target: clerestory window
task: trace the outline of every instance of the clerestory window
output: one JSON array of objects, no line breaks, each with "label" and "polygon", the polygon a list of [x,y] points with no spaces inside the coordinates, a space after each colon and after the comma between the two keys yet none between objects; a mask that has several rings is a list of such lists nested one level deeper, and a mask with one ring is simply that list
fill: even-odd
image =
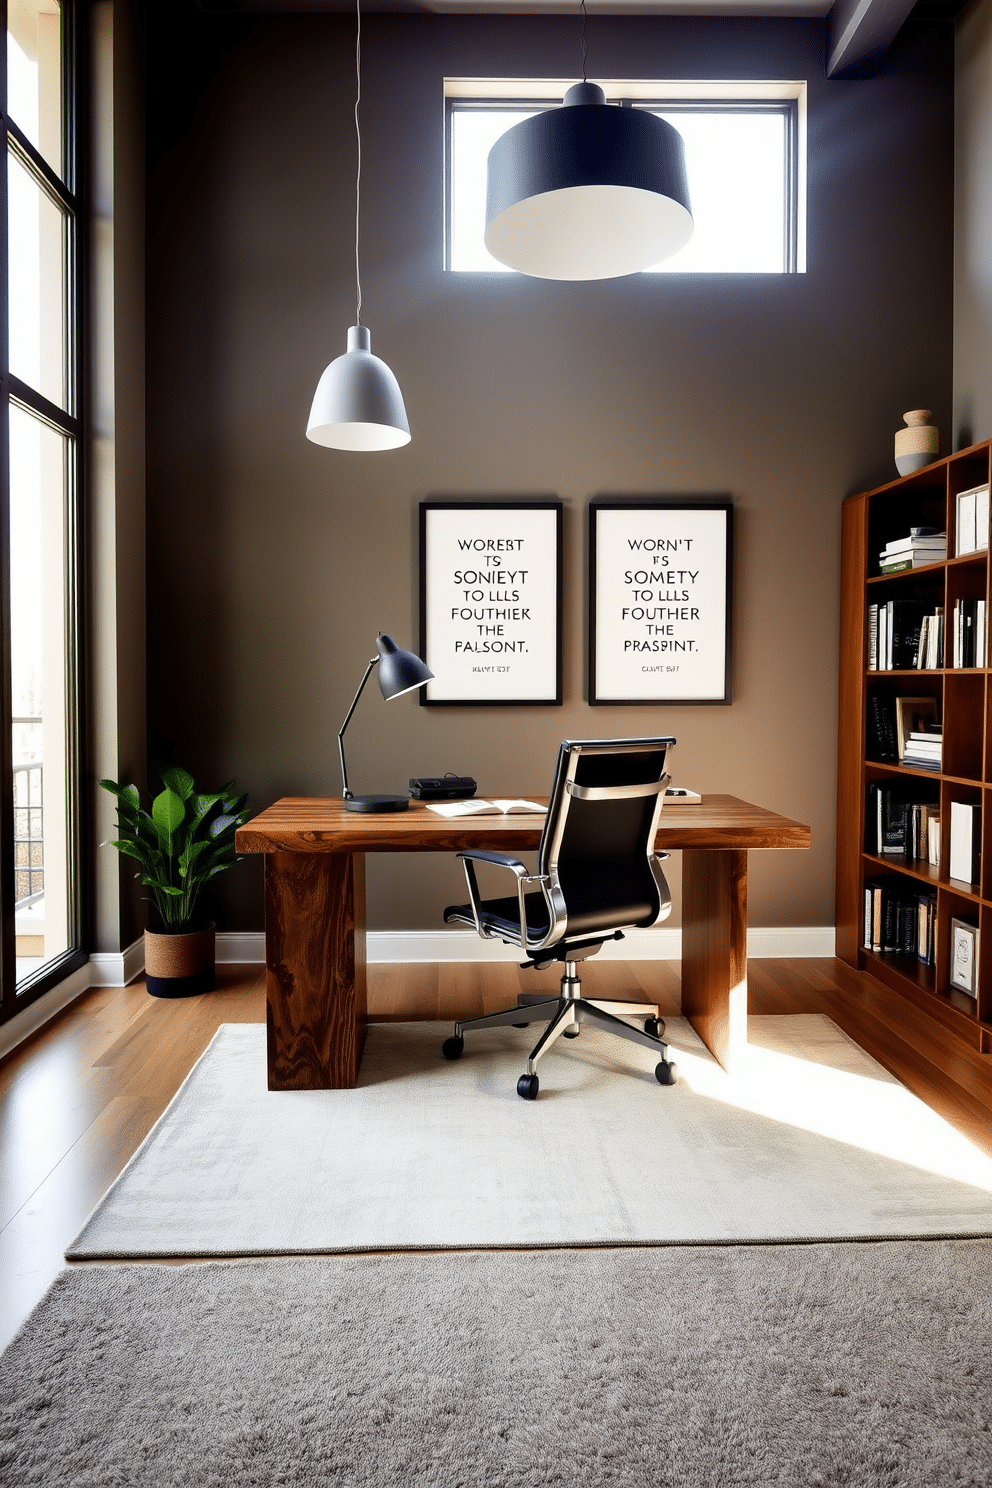
[{"label": "clerestory window", "polygon": [[[805,270],[805,84],[797,82],[749,83],[601,83],[609,101],[623,107],[647,108],[664,118],[682,133],[694,223],[693,237],[680,252],[646,273],[788,274]],[[508,129],[542,109],[558,106],[569,82],[446,79],[446,268],[456,272],[515,273],[493,258],[485,247],[486,163],[491,146]]]}]

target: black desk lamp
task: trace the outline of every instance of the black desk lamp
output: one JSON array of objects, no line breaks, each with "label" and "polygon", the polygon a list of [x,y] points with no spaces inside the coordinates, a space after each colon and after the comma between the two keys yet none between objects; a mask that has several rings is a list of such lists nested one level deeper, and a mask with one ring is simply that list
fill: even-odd
[{"label": "black desk lamp", "polygon": [[388,701],[427,683],[434,675],[422,660],[414,654],[400,648],[388,634],[378,633],[377,642],[378,654],[370,660],[353,702],[338,732],[338,743],[345,804],[347,810],[366,813],[400,812],[408,809],[409,796],[377,795],[354,796],[349,789],[343,742],[343,736],[374,667],[379,666],[378,682],[383,698]]}]

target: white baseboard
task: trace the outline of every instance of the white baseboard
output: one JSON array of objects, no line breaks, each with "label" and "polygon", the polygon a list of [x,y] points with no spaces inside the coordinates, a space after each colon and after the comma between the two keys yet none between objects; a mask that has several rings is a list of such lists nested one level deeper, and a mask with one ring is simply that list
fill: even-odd
[{"label": "white baseboard", "polygon": [[[498,941],[482,940],[472,930],[374,931],[367,934],[367,959],[369,963],[464,962],[520,961],[521,951]],[[833,926],[816,927],[755,927],[748,930],[748,956],[756,958],[833,957],[835,953],[835,931]],[[681,956],[681,932],[677,927],[629,931],[623,942],[607,942],[599,954],[601,959],[636,960],[678,960]],[[262,964],[265,958],[263,933],[222,933],[217,936],[217,962],[222,963]]]},{"label": "white baseboard", "polygon": [[260,932],[217,932],[215,957],[218,964],[265,964],[264,934]]},{"label": "white baseboard", "polygon": [[[144,968],[144,943],[140,938],[120,953],[93,953],[86,964],[0,1027],[0,1059],[91,987],[126,987]],[[373,931],[367,934],[367,958],[370,963],[469,962],[520,961],[520,950],[497,941],[488,941],[469,930]],[[755,958],[832,957],[835,953],[835,932],[832,926],[818,927],[756,927],[748,930],[748,955]],[[606,942],[600,955],[605,959],[630,960],[679,960],[681,955],[681,932],[677,927],[629,931],[623,942]],[[227,932],[216,936],[216,960],[223,964],[265,964],[264,934],[257,932]]]},{"label": "white baseboard", "polygon": [[139,938],[121,953],[92,953],[89,959],[91,975],[90,985],[96,987],[122,987],[127,985],[144,970],[144,947],[143,938]]}]

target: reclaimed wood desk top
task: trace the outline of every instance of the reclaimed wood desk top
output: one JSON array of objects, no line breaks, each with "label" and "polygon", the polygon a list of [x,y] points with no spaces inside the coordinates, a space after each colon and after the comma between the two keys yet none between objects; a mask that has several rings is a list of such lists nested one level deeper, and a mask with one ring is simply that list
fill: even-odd
[{"label": "reclaimed wood desk top", "polygon": [[[384,814],[365,814],[347,811],[341,798],[284,797],[236,831],[236,846],[238,853],[332,853],[456,851],[469,847],[501,851],[537,849],[545,818],[533,814],[506,816],[486,815],[450,820],[431,812],[424,803],[411,801],[409,811]],[[664,805],[656,838],[656,850],[703,849],[808,849],[812,843],[810,827],[729,795],[705,795],[699,805]],[[548,800],[541,795],[527,799]]]}]

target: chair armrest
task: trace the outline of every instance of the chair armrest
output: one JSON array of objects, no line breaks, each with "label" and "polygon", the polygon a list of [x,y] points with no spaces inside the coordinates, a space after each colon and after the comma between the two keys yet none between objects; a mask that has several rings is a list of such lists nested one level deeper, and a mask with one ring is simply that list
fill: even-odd
[{"label": "chair armrest", "polygon": [[520,919],[523,949],[528,949],[529,934],[527,925],[525,896],[527,885],[533,883],[544,885],[548,882],[547,875],[531,874],[524,863],[511,856],[490,851],[470,849],[457,853],[463,861],[475,927],[479,935],[484,938],[493,938],[482,926],[482,912],[474,861],[485,862],[508,869],[515,874],[517,881],[518,908]]},{"label": "chair armrest", "polygon": [[486,850],[469,849],[458,852],[457,856],[462,859],[470,859],[489,863],[509,868],[519,876],[528,874],[526,866],[520,860],[509,855]]}]

